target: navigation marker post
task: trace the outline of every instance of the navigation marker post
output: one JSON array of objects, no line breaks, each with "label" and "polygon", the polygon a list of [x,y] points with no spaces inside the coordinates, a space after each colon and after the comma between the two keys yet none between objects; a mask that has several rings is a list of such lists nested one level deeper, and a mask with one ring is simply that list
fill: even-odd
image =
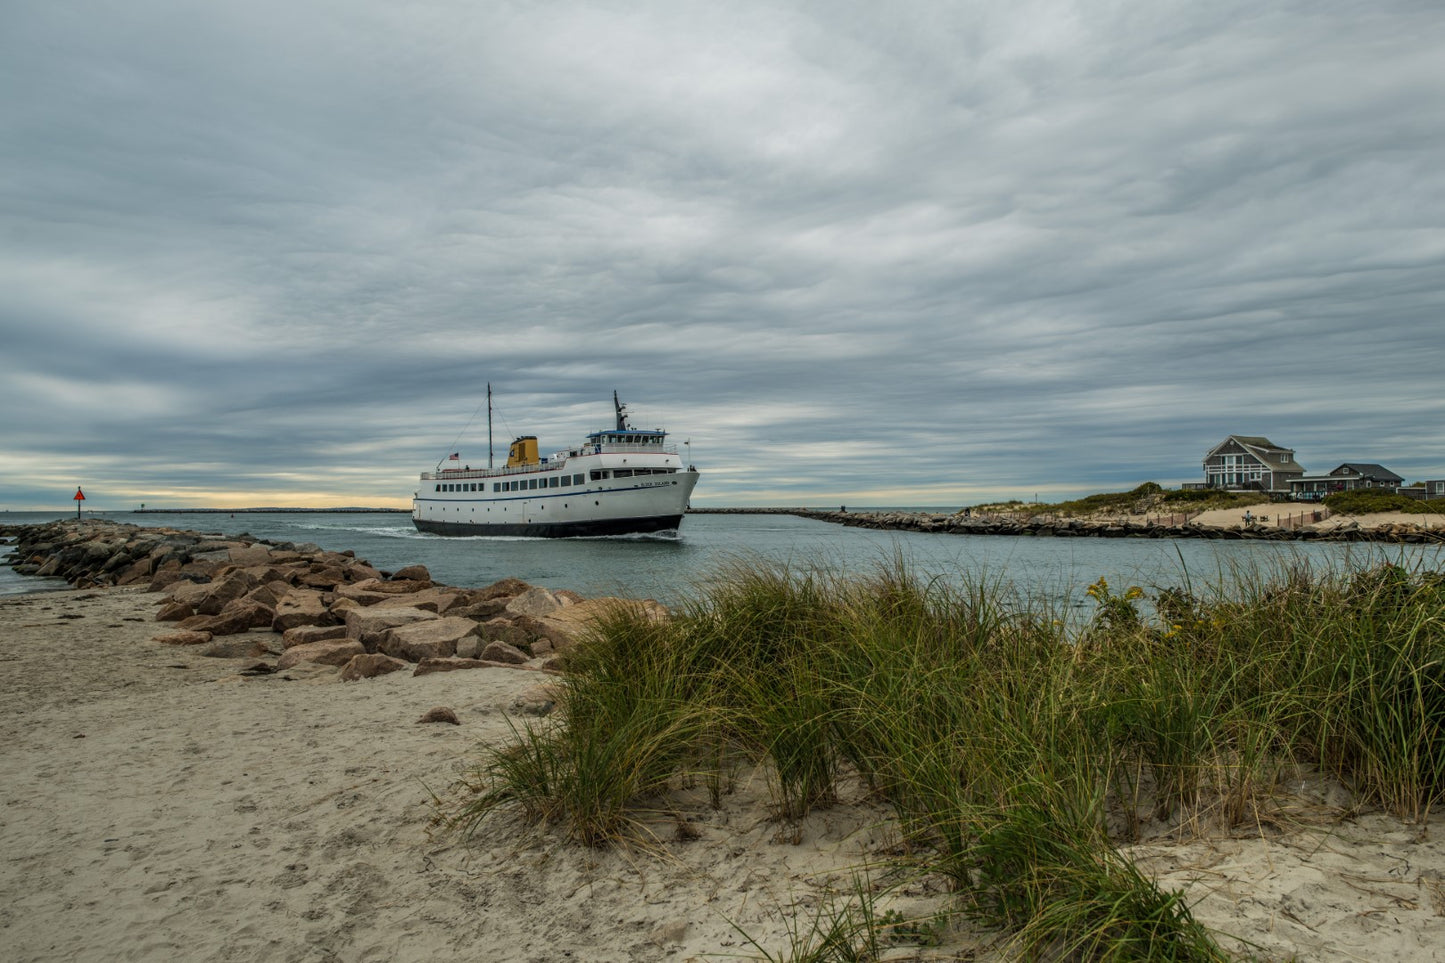
[{"label": "navigation marker post", "polygon": [[78,485],[77,491],[73,498],[76,503],[77,511],[77,521],[81,520],[81,503],[85,500],[86,496]]}]

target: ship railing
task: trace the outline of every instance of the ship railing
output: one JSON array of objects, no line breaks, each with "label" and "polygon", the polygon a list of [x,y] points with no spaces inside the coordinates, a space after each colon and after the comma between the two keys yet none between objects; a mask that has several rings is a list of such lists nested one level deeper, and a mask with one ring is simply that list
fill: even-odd
[{"label": "ship railing", "polygon": [[570,458],[596,454],[678,454],[677,446],[662,446],[635,444],[587,444],[573,451],[559,453],[546,463],[512,467],[447,469],[420,473],[421,480],[441,481],[466,480],[507,477],[518,474],[529,474],[539,472],[574,470],[567,467]]},{"label": "ship railing", "polygon": [[598,453],[606,454],[612,453],[678,454],[678,448],[674,445],[631,444],[625,443],[590,443],[579,447],[578,452],[583,455]]},{"label": "ship railing", "polygon": [[544,464],[536,464],[521,466],[486,469],[454,469],[420,473],[421,480],[444,480],[448,481],[499,478],[522,474],[533,474],[538,472],[561,471],[566,467],[566,459],[550,461]]}]

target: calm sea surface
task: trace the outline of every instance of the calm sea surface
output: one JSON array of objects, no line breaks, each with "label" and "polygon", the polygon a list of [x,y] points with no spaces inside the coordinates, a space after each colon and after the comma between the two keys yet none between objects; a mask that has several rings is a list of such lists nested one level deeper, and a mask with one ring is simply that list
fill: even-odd
[{"label": "calm sea surface", "polygon": [[[1383,560],[1445,568],[1445,554],[1439,547],[1326,543],[1264,544],[1232,541],[1016,537],[877,532],[782,515],[688,515],[678,538],[636,537],[554,540],[488,537],[451,538],[417,533],[406,513],[337,513],[137,514],[118,512],[89,516],[145,526],[163,526],[317,545],[330,550],[351,550],[380,569],[393,570],[412,563],[425,564],[437,582],[475,588],[509,576],[556,589],[569,588],[586,596],[617,595],[654,598],[675,605],[709,585],[729,563],[758,560],[843,574],[866,574],[900,556],[921,576],[951,580],[978,578],[1006,581],[1026,595],[1083,608],[1087,585],[1104,575],[1113,584],[1152,587],[1208,582],[1242,567],[1264,569],[1305,561],[1316,567],[1361,565]],[[65,586],[53,580],[21,577],[0,565],[0,595]],[[0,524],[22,524],[74,517],[64,513],[0,512]]]}]

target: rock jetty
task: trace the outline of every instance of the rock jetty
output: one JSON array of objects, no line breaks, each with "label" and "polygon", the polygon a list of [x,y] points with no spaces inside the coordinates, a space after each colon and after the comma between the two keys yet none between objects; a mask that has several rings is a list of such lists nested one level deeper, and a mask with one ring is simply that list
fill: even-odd
[{"label": "rock jetty", "polygon": [[1002,515],[889,511],[841,511],[800,509],[744,509],[724,511],[788,514],[847,526],[874,529],[962,535],[989,535],[1061,537],[1222,539],[1274,541],[1295,541],[1299,540],[1445,544],[1445,531],[1402,524],[1367,527],[1350,525],[1321,529],[1307,527],[1287,528],[1266,526],[1224,527],[1198,524],[1184,520],[1184,516],[1093,519],[1043,516],[1019,517]]},{"label": "rock jetty", "polygon": [[355,681],[405,669],[415,674],[492,667],[560,672],[567,652],[598,617],[626,605],[649,619],[666,620],[668,612],[654,600],[589,599],[508,578],[478,590],[435,584],[424,565],[411,565],[394,572],[380,571],[350,551],[329,551],[312,544],[276,543],[245,536],[230,537],[168,528],[146,528],[124,523],[89,520],[0,527],[0,535],[14,543],[7,561],[21,574],[62,577],[77,588],[138,587],[161,594],[155,619],[172,625],[153,639],[160,644],[197,647],[202,656],[259,659],[257,671],[272,673],[304,665],[333,667],[339,681]]}]

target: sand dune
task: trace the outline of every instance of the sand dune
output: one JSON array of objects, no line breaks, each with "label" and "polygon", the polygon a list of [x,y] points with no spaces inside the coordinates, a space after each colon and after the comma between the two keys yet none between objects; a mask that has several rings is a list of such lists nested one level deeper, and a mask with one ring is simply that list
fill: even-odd
[{"label": "sand dune", "polygon": [[[115,588],[0,599],[0,795],[4,860],[0,875],[0,940],[6,960],[717,960],[756,955],[739,927],[776,954],[825,905],[829,886],[846,889],[863,866],[879,867],[897,840],[885,812],[857,792],[807,820],[796,835],[770,819],[762,781],[743,778],[720,810],[688,808],[685,833],[663,820],[654,852],[593,852],[526,835],[506,820],[487,825],[470,841],[436,824],[436,796],[449,803],[479,743],[495,743],[527,719],[510,708],[537,675],[503,668],[337,683],[334,668],[315,667],[253,677],[238,674],[249,662],[212,659],[153,642],[155,595]],[[1274,956],[1316,960],[1438,959],[1445,955],[1445,863],[1438,819],[1421,828],[1373,813],[1342,819],[1334,802],[1300,786],[1296,801],[1313,826],[1266,826],[1248,836],[1142,844],[1134,854],[1169,887],[1185,886],[1201,920]],[[890,959],[1006,959],[996,936],[953,931],[941,947],[895,949]],[[939,882],[916,879],[881,903],[924,916],[948,904]],[[438,704],[454,708],[461,725],[416,724],[423,712]]]}]

